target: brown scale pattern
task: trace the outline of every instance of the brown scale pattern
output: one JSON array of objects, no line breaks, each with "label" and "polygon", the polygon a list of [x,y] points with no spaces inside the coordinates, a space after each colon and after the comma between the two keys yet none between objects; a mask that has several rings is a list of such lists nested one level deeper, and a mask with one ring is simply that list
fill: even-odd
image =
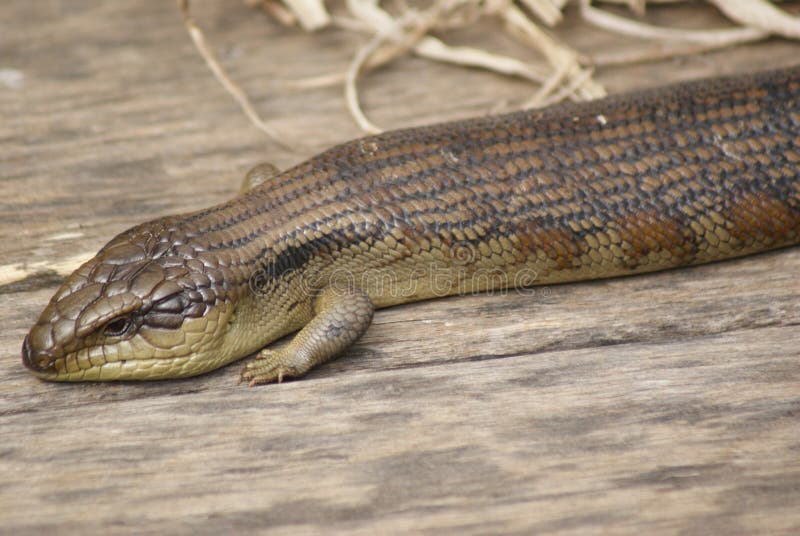
[{"label": "brown scale pattern", "polygon": [[[382,240],[395,228],[404,229],[400,245],[415,252],[417,244],[438,238],[447,247],[462,241],[478,244],[493,236],[514,235],[517,258],[541,271],[543,283],[552,271],[554,281],[575,278],[612,276],[715,260],[794,243],[798,240],[798,88],[800,84],[797,68],[750,76],[699,82],[588,103],[393,132],[344,144],[288,171],[253,192],[244,208],[237,202],[204,213],[192,222],[198,234],[208,237],[212,248],[234,248],[242,265],[273,263],[298,270],[322,248],[344,248],[353,241]],[[223,230],[236,239],[227,243],[219,239]],[[307,229],[327,229],[323,240]]]}]

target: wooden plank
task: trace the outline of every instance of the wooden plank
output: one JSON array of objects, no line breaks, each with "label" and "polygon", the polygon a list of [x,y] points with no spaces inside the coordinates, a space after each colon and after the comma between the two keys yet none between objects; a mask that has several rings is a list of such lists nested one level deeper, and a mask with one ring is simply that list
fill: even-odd
[{"label": "wooden plank", "polygon": [[[315,371],[302,381],[251,389],[236,384],[240,363],[195,379],[137,384],[51,384],[38,381],[22,368],[18,353],[22,339],[60,279],[48,268],[95,251],[114,234],[145,219],[206,206],[233,195],[246,168],[263,159],[285,166],[359,133],[344,110],[340,87],[295,92],[284,81],[342,70],[360,38],[333,31],[307,36],[284,30],[235,3],[199,2],[194,12],[234,77],[240,80],[273,126],[304,146],[288,155],[250,126],[194,53],[172,4],[141,1],[36,3],[19,1],[0,4],[1,66],[23,73],[22,87],[0,86],[0,171],[4,195],[0,203],[0,319],[0,533],[216,533],[232,529],[286,534],[456,533],[797,533],[800,529],[800,252],[797,248],[737,261],[641,277],[540,288],[533,292],[451,298],[379,311],[367,335],[345,357]],[[522,100],[530,90],[519,82],[407,59],[368,77],[363,84],[367,109],[380,125],[401,126],[484,113],[501,100]],[[797,45],[776,41],[681,61],[605,71],[599,77],[614,91],[704,75],[795,63]],[[725,23],[710,9],[651,9],[649,17],[662,23],[721,26]],[[561,31],[582,48],[631,45],[580,25],[573,17]],[[493,46],[509,50],[515,45],[496,35],[481,36]],[[464,32],[466,42],[482,32]],[[37,274],[20,283],[17,274]]]}]

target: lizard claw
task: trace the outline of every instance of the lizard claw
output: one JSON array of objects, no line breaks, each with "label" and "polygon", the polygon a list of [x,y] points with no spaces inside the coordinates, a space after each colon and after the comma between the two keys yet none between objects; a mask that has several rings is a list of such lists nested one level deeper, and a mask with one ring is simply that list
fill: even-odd
[{"label": "lizard claw", "polygon": [[262,350],[254,360],[246,364],[240,375],[240,383],[247,382],[250,387],[262,384],[275,382],[282,383],[285,378],[291,377],[296,375],[296,371],[291,367],[286,365],[284,357],[280,351]]}]

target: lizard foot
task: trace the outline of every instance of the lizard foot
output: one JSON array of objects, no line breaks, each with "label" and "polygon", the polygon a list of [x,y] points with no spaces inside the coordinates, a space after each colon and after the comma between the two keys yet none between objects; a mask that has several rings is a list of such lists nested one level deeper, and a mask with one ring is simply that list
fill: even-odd
[{"label": "lizard foot", "polygon": [[250,387],[257,385],[275,382],[280,383],[286,378],[299,376],[298,371],[292,366],[287,363],[286,355],[281,351],[263,349],[255,359],[246,364],[241,373],[240,378],[240,383],[247,382]]}]

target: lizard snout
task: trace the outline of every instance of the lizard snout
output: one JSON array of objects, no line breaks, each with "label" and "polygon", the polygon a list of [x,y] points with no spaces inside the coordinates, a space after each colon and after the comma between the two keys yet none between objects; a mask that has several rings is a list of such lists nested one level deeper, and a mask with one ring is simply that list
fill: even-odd
[{"label": "lizard snout", "polygon": [[52,361],[46,353],[32,349],[30,341],[30,335],[27,335],[24,339],[21,352],[23,364],[29,369],[36,372],[46,372],[52,365]]}]

